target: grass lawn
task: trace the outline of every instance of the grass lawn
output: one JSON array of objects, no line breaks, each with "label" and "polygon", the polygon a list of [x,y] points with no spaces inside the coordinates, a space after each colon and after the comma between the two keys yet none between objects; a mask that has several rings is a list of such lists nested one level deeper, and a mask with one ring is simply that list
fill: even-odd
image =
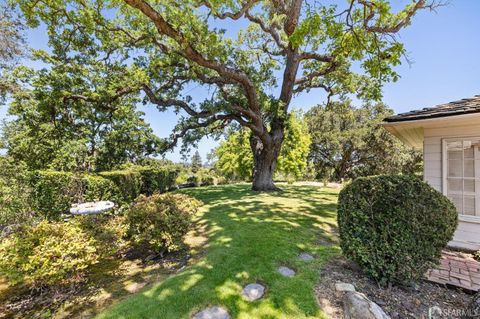
[{"label": "grass lawn", "polygon": [[[336,204],[338,189],[301,186],[282,186],[284,192],[259,194],[249,190],[250,185],[230,185],[188,189],[183,192],[202,200],[205,204],[196,221],[197,233],[207,237],[202,247],[194,251],[191,265],[184,270],[117,303],[97,318],[159,318],[166,319],[189,318],[195,313],[210,305],[224,306],[233,318],[299,318],[324,317],[315,299],[314,287],[320,279],[319,266],[340,252],[337,244],[327,245],[328,239],[333,239],[336,226]],[[266,295],[258,301],[248,302],[241,297],[242,286],[258,281],[266,286]],[[282,264],[298,271],[294,278],[285,278],[275,271]],[[303,251],[308,252],[317,257],[312,261],[299,261],[298,254]]]}]

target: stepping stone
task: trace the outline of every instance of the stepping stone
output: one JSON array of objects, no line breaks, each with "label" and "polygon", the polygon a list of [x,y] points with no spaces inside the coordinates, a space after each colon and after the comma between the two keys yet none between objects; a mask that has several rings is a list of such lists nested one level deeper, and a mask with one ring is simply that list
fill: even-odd
[{"label": "stepping stone", "polygon": [[259,299],[264,295],[265,287],[259,284],[255,283],[253,284],[249,284],[245,286],[242,292],[242,295],[249,301],[254,301]]},{"label": "stepping stone", "polygon": [[229,319],[231,318],[227,310],[221,307],[215,306],[213,306],[205,309],[198,313],[194,315],[192,319]]},{"label": "stepping stone", "polygon": [[307,253],[303,252],[299,254],[299,259],[303,261],[310,261],[314,259],[315,258],[311,255]]},{"label": "stepping stone", "polygon": [[295,271],[293,269],[283,266],[279,266],[281,267],[278,267],[277,271],[284,276],[289,277],[293,277],[295,275]]}]

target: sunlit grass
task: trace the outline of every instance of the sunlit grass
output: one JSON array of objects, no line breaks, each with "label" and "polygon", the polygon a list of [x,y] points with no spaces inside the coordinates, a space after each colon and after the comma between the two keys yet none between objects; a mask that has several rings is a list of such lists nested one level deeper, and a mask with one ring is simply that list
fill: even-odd
[{"label": "sunlit grass", "polygon": [[[219,305],[225,307],[233,318],[299,318],[324,317],[314,296],[314,286],[320,279],[319,266],[340,251],[335,244],[329,246],[321,245],[329,238],[334,240],[336,202],[338,191],[333,189],[301,186],[283,186],[284,191],[279,193],[255,193],[249,190],[249,185],[231,185],[186,190],[183,192],[201,199],[205,204],[196,221],[197,227],[207,239],[202,247],[197,249],[198,255],[187,269],[157,284],[118,303],[98,317],[101,318],[188,318],[208,305]],[[253,282],[260,282],[266,286],[266,296],[255,302],[247,302],[240,295],[243,286]],[[285,265],[295,269],[298,274],[292,278],[285,278],[276,272],[276,268],[281,265]],[[307,262],[298,260],[298,254],[303,251],[309,252],[316,257],[314,261]]]}]

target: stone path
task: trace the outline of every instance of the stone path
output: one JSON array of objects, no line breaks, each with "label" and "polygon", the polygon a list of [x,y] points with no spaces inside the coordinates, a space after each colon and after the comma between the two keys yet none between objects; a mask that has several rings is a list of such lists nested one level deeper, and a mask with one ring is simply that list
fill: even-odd
[{"label": "stone path", "polygon": [[200,312],[194,315],[192,319],[229,319],[231,318],[227,310],[221,307],[215,306],[207,308]]},{"label": "stone path", "polygon": [[426,279],[433,282],[441,284],[450,285],[473,291],[478,291],[480,288],[480,262],[479,262],[472,258],[470,254],[450,251],[444,251],[442,255],[441,262],[438,268],[429,270],[426,275]]},{"label": "stone path", "polygon": [[[231,317],[226,309],[218,306],[214,306],[205,309],[195,314],[191,319],[230,319]],[[256,283],[252,283],[245,286],[241,293],[243,297],[250,301],[255,301],[263,297],[265,292],[265,288],[263,285]],[[284,276],[289,277],[295,276],[296,272],[292,269],[285,266],[281,266],[277,268],[278,272]],[[314,257],[306,252],[303,252],[298,255],[298,259],[305,261],[310,261],[314,259]]]},{"label": "stone path", "polygon": [[248,301],[254,301],[259,299],[264,295],[265,287],[259,284],[255,283],[251,284],[249,284],[243,289],[242,294]]},{"label": "stone path", "polygon": [[294,270],[290,268],[283,266],[281,266],[277,268],[277,271],[281,274],[286,277],[292,277],[296,274]]},{"label": "stone path", "polygon": [[303,252],[299,254],[299,259],[303,261],[310,261],[314,259],[315,258],[311,255],[307,253]]}]

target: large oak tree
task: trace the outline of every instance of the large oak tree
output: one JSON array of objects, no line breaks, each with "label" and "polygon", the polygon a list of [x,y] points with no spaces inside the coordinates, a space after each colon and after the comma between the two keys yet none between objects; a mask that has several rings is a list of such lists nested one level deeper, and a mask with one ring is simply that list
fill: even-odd
[{"label": "large oak tree", "polygon": [[[179,120],[168,144],[173,147],[180,139],[185,143],[194,142],[204,135],[220,130],[230,123],[235,122],[251,131],[250,144],[254,157],[253,189],[265,191],[276,189],[272,179],[284,138],[288,111],[294,95],[316,88],[326,90],[329,98],[337,94],[354,93],[363,98],[380,98],[382,82],[398,79],[392,67],[400,63],[404,48],[395,35],[410,23],[415,14],[422,9],[432,9],[437,5],[423,0],[414,1],[399,10],[393,10],[387,0],[352,0],[339,2],[298,0],[239,1],[229,0],[64,0],[20,0],[20,5],[32,27],[42,21],[47,25],[50,37],[50,46],[57,55],[63,54],[66,62],[86,52],[97,54],[98,59],[107,63],[120,62],[144,72],[141,83],[132,78],[132,87],[141,87],[149,103],[153,103],[162,111],[172,108],[179,112]],[[188,93],[198,86],[205,87],[209,93],[204,99],[192,98]]]}]

